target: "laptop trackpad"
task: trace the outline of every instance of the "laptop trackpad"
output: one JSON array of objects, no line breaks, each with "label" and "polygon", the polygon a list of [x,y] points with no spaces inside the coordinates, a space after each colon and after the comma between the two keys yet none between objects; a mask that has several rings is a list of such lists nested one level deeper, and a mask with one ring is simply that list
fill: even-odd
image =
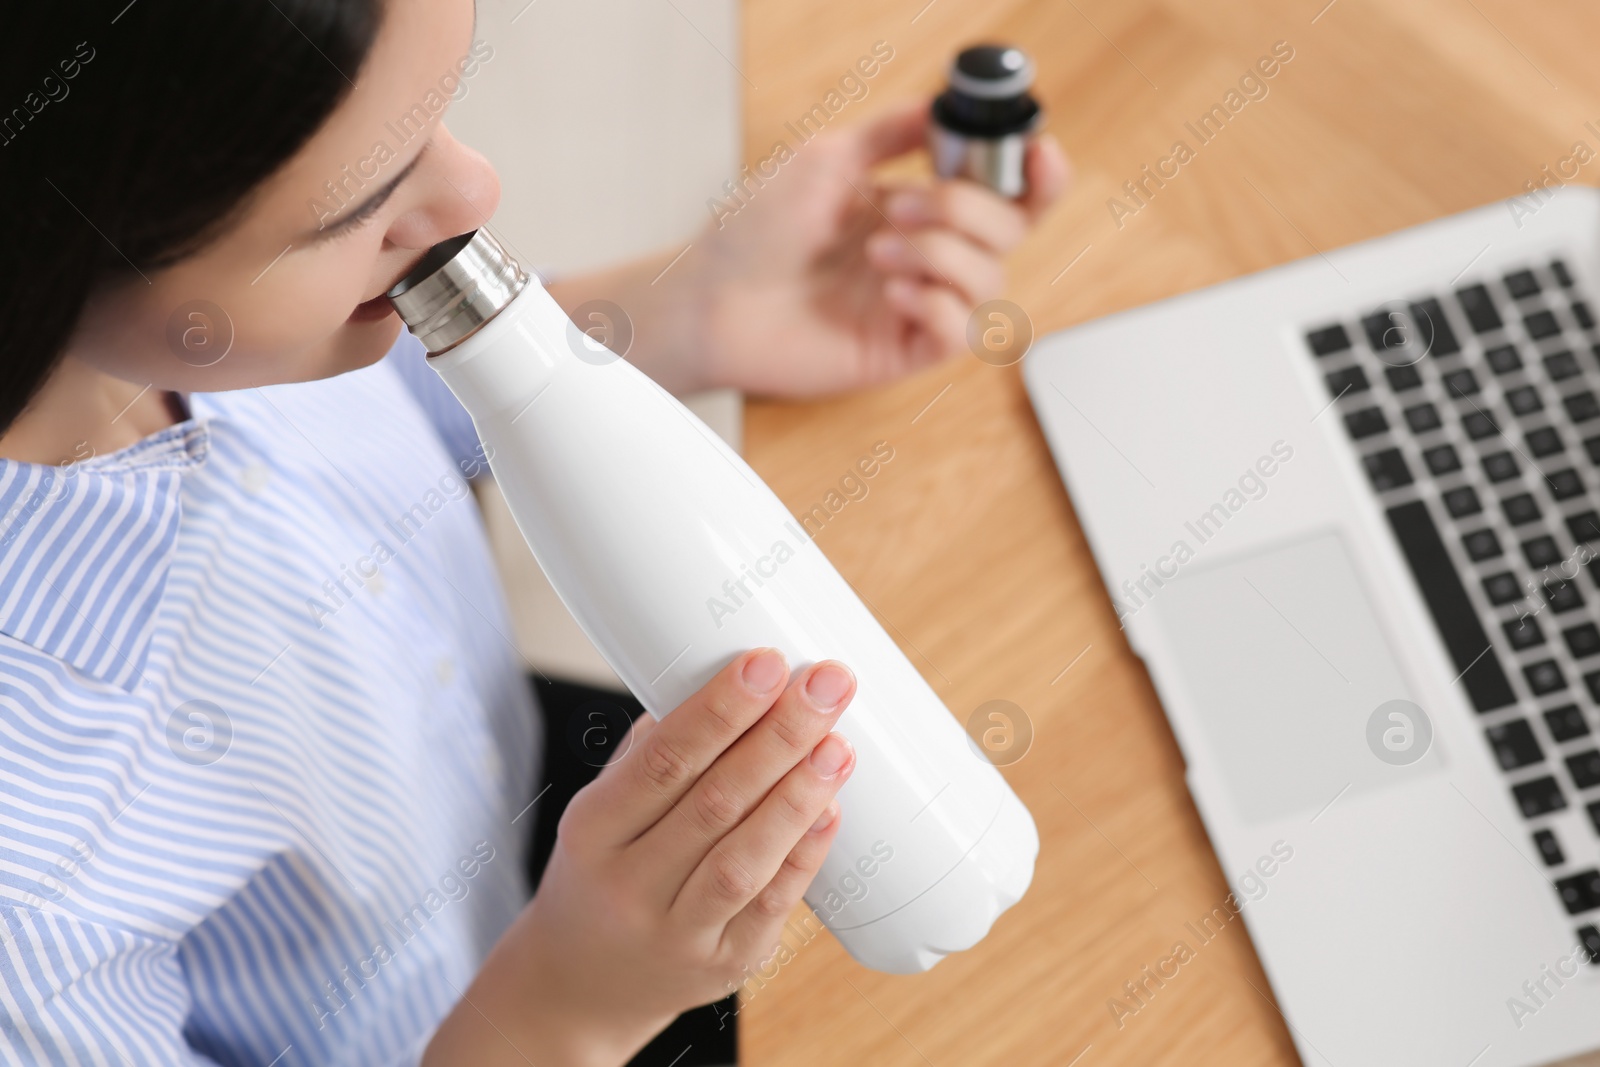
[{"label": "laptop trackpad", "polygon": [[1339,533],[1331,531],[1248,556],[1211,563],[1200,556],[1154,593],[1148,605],[1171,645],[1179,685],[1197,710],[1203,736],[1230,789],[1242,821],[1265,822],[1300,811],[1314,814],[1340,794],[1408,781],[1439,770],[1440,760],[1425,709],[1420,713]]}]

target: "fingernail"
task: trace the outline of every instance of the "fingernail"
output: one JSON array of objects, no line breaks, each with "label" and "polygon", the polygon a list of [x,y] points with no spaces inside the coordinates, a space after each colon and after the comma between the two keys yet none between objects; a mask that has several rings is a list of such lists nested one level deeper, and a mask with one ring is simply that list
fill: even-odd
[{"label": "fingernail", "polygon": [[923,193],[911,191],[902,191],[892,195],[885,204],[886,213],[897,222],[916,222],[928,218],[928,197]]},{"label": "fingernail", "polygon": [[810,828],[809,832],[816,833],[825,829],[832,823],[836,816],[837,812],[834,804],[830,802],[828,806]]},{"label": "fingernail", "polygon": [[744,682],[754,693],[765,694],[775,688],[782,679],[785,669],[785,660],[779,649],[767,648],[748,660],[742,674]]},{"label": "fingernail", "polygon": [[830,663],[821,666],[812,672],[805,685],[806,694],[817,709],[823,711],[830,711],[841,702],[852,684],[853,675],[841,665]]},{"label": "fingernail", "polygon": [[839,734],[828,734],[813,750],[810,757],[812,765],[823,778],[830,778],[839,773],[849,760],[852,750],[848,742]]},{"label": "fingernail", "polygon": [[915,309],[918,294],[917,289],[917,284],[908,278],[899,276],[890,276],[885,279],[884,288],[885,298],[903,308]]},{"label": "fingernail", "polygon": [[892,263],[902,261],[908,244],[903,239],[894,233],[883,232],[874,235],[867,240],[867,251],[869,256],[875,259]]}]

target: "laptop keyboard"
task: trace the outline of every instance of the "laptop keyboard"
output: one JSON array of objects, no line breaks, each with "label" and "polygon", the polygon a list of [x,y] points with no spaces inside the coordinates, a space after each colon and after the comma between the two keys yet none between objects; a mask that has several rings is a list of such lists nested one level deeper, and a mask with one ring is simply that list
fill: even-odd
[{"label": "laptop keyboard", "polygon": [[1322,323],[1305,335],[1331,398],[1324,415],[1341,419],[1473,706],[1548,876],[1593,964],[1600,959],[1600,724],[1600,354],[1595,318],[1566,263],[1556,259],[1373,310],[1356,321]]}]

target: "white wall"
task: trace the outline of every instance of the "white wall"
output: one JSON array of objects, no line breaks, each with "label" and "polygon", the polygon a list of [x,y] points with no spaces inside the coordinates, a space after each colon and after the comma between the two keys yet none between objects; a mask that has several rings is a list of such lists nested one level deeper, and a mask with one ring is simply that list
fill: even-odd
[{"label": "white wall", "polygon": [[685,241],[710,218],[705,205],[739,169],[740,76],[728,61],[738,62],[737,8],[733,0],[532,0],[483,0],[478,7],[478,33],[496,52],[472,80],[466,97],[452,106],[449,123],[458,136],[487,155],[502,175],[503,203],[494,225],[538,266],[564,272],[601,265]]},{"label": "white wall", "polygon": [[[522,262],[545,273],[573,273],[688,242],[710,218],[705,204],[739,168],[742,77],[731,64],[740,62],[736,2],[725,0],[480,0],[477,36],[495,49],[448,112],[453,133],[488,156],[502,177],[502,205],[491,224]],[[548,676],[619,689],[625,688],[567,613],[518,535],[498,491],[490,484],[479,494],[513,613],[515,644],[530,663]],[[742,404],[739,394],[724,390],[683,399],[733,446],[740,448]]]}]

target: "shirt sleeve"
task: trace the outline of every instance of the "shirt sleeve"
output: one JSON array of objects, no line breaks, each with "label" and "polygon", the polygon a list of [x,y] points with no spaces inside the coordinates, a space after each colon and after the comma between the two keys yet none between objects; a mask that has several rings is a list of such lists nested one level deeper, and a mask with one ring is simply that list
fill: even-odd
[{"label": "shirt sleeve", "polygon": [[409,331],[403,330],[385,359],[396,368],[411,394],[415,397],[452,457],[463,471],[469,472],[469,477],[488,470],[479,449],[479,437],[470,416],[440,376],[426,365],[426,352],[422,344]]},{"label": "shirt sleeve", "polygon": [[191,999],[174,944],[56,912],[27,907],[0,907],[0,1048],[0,1064],[65,1063],[141,1063],[202,1067],[217,1062],[200,1055],[187,1041],[183,1031]]}]

